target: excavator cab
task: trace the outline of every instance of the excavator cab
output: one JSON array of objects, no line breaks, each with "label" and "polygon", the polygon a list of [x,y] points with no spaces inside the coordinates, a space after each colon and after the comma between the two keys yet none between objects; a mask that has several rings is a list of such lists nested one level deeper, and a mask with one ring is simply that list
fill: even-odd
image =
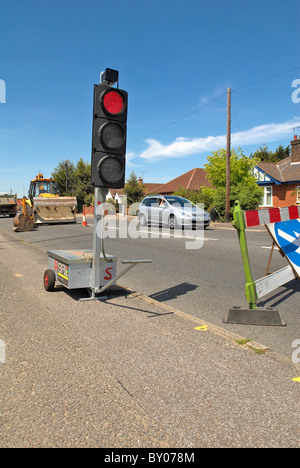
[{"label": "excavator cab", "polygon": [[43,179],[43,175],[39,174],[36,179],[32,180],[30,184],[29,193],[29,200],[33,200],[34,197],[47,196],[59,196],[59,192],[57,183],[52,179]]}]

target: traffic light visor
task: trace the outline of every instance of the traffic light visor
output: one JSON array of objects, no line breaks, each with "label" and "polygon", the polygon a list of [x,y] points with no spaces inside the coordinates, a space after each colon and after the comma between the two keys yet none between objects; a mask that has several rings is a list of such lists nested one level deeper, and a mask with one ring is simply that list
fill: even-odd
[{"label": "traffic light visor", "polygon": [[107,91],[101,96],[101,101],[104,111],[112,115],[116,115],[122,113],[125,107],[125,102],[123,97],[121,93],[114,89],[111,89]]}]

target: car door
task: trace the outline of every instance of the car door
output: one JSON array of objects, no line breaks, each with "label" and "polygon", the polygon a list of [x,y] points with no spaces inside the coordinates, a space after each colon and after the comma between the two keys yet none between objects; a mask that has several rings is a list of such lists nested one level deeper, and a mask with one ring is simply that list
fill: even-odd
[{"label": "car door", "polygon": [[151,224],[152,214],[152,206],[154,207],[155,202],[156,204],[156,199],[154,198],[148,197],[144,199],[144,200],[142,203],[140,212],[145,215],[147,223]]},{"label": "car door", "polygon": [[145,198],[141,203],[139,207],[139,219],[140,221],[143,225],[148,223],[149,217],[150,200],[149,198]]},{"label": "car door", "polygon": [[151,222],[154,224],[162,224],[163,220],[163,212],[165,209],[166,204],[163,198],[164,197],[156,197],[151,204]]}]

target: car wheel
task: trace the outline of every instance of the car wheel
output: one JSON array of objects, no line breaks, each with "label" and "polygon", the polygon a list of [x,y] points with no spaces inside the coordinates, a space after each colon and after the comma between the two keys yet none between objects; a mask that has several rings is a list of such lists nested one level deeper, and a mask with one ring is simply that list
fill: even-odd
[{"label": "car wheel", "polygon": [[144,214],[140,214],[139,218],[139,222],[141,226],[145,226],[147,225],[147,221],[145,216]]},{"label": "car wheel", "polygon": [[174,215],[170,215],[169,220],[169,228],[172,230],[174,230],[176,226],[176,219]]}]

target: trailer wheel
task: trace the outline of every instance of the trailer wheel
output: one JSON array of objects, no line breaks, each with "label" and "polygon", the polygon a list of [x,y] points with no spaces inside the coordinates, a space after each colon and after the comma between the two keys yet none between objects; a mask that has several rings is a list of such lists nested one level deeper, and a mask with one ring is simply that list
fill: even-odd
[{"label": "trailer wheel", "polygon": [[46,291],[53,291],[55,286],[55,273],[50,269],[49,269],[45,271],[44,276],[44,287]]}]

